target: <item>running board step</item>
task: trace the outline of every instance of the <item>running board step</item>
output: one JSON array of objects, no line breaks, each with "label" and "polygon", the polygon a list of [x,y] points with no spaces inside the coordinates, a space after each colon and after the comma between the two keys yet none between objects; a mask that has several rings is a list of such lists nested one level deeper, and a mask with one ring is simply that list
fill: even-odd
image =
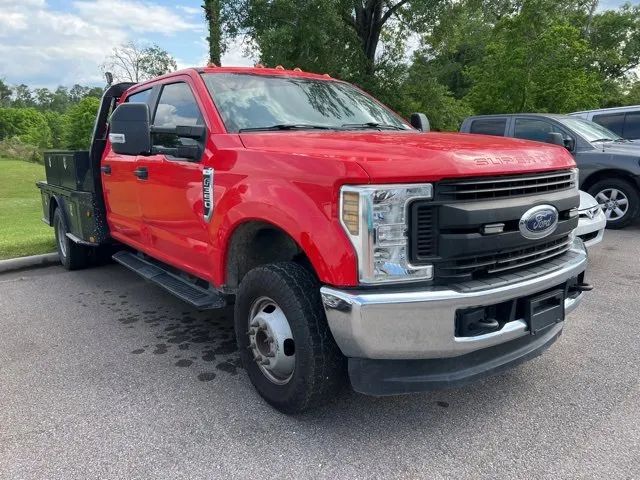
[{"label": "running board step", "polygon": [[161,267],[146,260],[128,251],[120,251],[113,255],[113,259],[122,265],[137,273],[147,280],[152,282],[163,288],[190,305],[199,310],[207,310],[223,308],[227,305],[225,299],[220,295],[200,287],[169,272]]}]

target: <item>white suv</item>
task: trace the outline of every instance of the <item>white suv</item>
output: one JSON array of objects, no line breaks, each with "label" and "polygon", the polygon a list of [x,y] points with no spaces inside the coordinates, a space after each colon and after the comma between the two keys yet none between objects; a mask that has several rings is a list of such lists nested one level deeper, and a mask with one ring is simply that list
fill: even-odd
[{"label": "white suv", "polygon": [[599,124],[605,127],[620,136],[633,142],[640,143],[640,105],[632,106],[590,110],[571,113],[569,115],[581,117]]}]

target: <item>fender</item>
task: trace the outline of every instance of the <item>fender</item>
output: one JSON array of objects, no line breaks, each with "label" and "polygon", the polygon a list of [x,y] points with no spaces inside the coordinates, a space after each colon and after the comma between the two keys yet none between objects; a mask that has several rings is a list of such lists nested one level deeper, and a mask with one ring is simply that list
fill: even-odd
[{"label": "fender", "polygon": [[[56,205],[58,209],[60,209],[64,225],[67,232],[71,231],[71,223],[69,217],[69,211],[66,199],[62,196],[57,194],[51,196],[51,200],[55,200]],[[54,216],[53,201],[50,201],[49,206],[50,211],[49,214],[50,226],[54,227]]]},{"label": "fender", "polygon": [[[233,233],[243,223],[249,221],[263,221],[281,229],[294,239],[309,259],[322,283],[337,286],[357,286],[357,262],[354,248],[337,220],[337,196],[333,200],[334,188],[324,188],[319,191],[313,191],[313,198],[299,186],[283,180],[259,179],[250,183],[239,183],[225,193],[215,207],[215,217],[223,221],[213,229],[213,250],[217,256],[213,263],[213,280],[215,285],[224,285],[226,281],[227,253]],[[217,223],[214,217],[213,226]]]},{"label": "fender", "polygon": [[54,210],[52,210],[53,200],[55,200],[58,209],[60,209],[64,226],[67,232],[66,236],[75,243],[96,248],[97,244],[85,241],[73,234],[73,229],[69,207],[66,198],[60,195],[52,195],[49,205],[50,211],[49,215],[50,217],[50,226],[54,228],[53,219]]}]

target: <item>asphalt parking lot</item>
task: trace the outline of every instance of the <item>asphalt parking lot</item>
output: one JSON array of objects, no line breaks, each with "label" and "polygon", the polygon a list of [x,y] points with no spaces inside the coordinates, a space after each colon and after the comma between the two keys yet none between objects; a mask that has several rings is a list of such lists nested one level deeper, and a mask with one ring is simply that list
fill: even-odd
[{"label": "asphalt parking lot", "polygon": [[72,273],[57,267],[0,275],[0,478],[14,479],[95,478],[292,478],[426,478],[433,479],[492,478],[555,479],[562,478],[625,479],[640,478],[640,224],[622,231],[607,231],[604,242],[591,250],[588,280],[597,287],[569,317],[562,338],[542,356],[515,369],[467,387],[404,397],[372,398],[346,391],[325,408],[297,417],[287,417],[271,409],[257,396],[239,365],[232,332],[232,313],[227,310],[215,316],[196,312],[116,264]]}]

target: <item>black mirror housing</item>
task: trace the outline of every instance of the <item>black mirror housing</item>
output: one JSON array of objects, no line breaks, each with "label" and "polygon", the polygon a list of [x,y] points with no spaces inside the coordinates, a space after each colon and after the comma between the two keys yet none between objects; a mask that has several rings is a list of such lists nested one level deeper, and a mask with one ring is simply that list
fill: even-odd
[{"label": "black mirror housing", "polygon": [[547,134],[547,138],[546,143],[548,143],[560,146],[565,146],[564,139],[562,134],[557,132],[551,132]]},{"label": "black mirror housing", "polygon": [[572,138],[567,136],[563,141],[563,144],[568,151],[573,151],[575,148],[575,140]]},{"label": "black mirror housing", "polygon": [[423,132],[430,132],[430,125],[428,120],[425,114],[421,113],[412,113],[411,115],[410,122],[413,127]]},{"label": "black mirror housing", "polygon": [[125,103],[118,106],[114,111],[111,117],[110,123],[109,138],[112,150],[117,154],[126,155],[149,155],[151,151],[150,118],[148,105],[143,103]]}]

